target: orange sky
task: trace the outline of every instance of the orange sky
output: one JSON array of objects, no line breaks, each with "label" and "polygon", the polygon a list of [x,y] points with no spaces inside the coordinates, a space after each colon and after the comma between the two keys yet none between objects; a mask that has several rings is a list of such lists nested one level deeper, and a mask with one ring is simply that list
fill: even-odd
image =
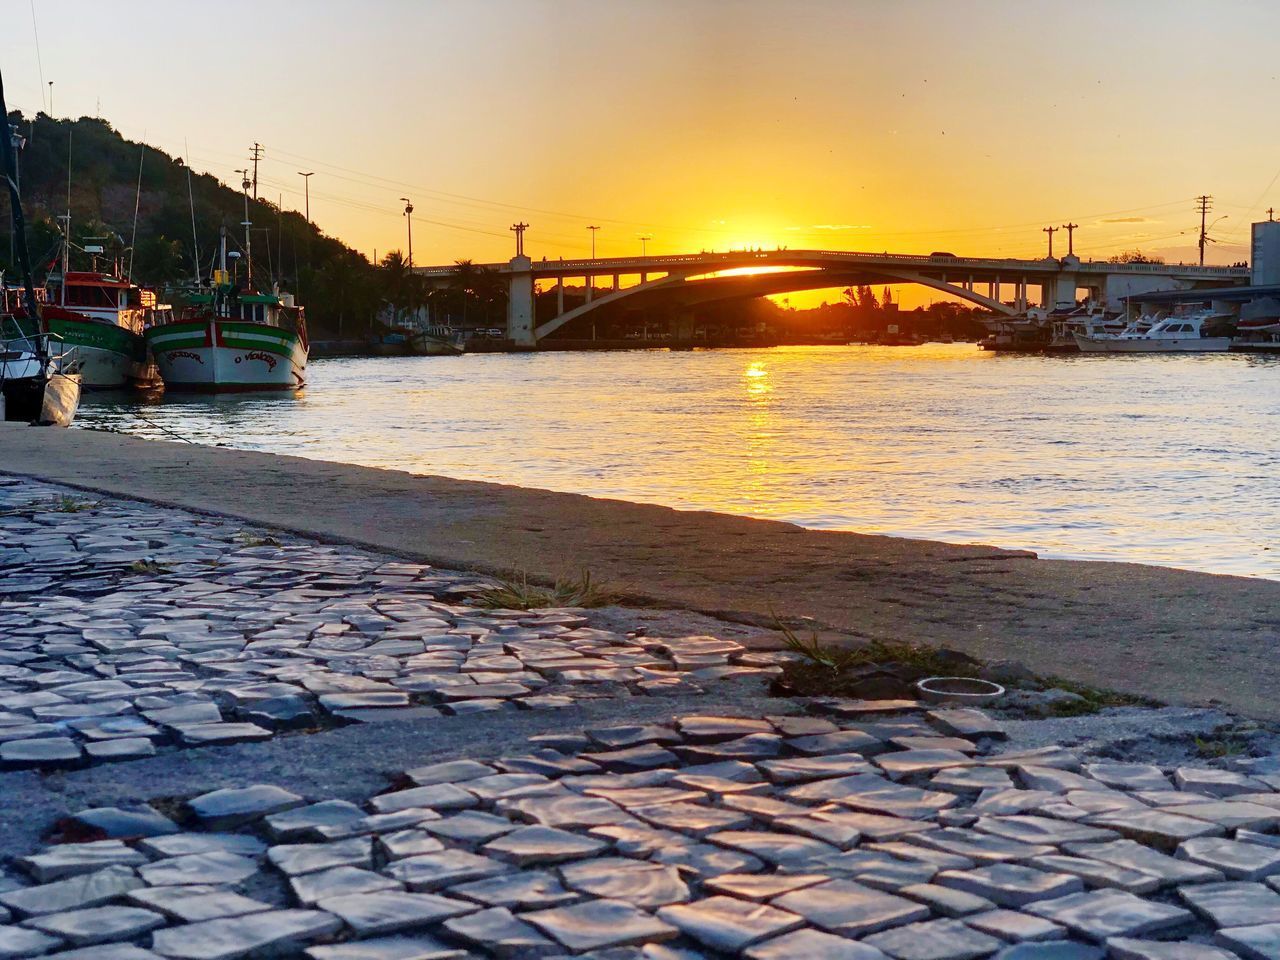
[{"label": "orange sky", "polygon": [[370,254],[405,245],[401,195],[413,199],[416,263],[510,257],[510,223],[528,220],[527,248],[535,256],[578,256],[590,250],[589,222],[597,224],[600,255],[637,253],[644,234],[651,254],[747,245],[1023,256],[1044,255],[1043,225],[1077,222],[1076,252],[1099,258],[1133,247],[1174,260],[1195,258],[1195,194],[1216,197],[1214,263],[1244,259],[1248,223],[1279,198],[1280,145],[1271,122],[1280,88],[1273,43],[1280,30],[1280,7],[1265,2],[974,2],[839,0],[488,0],[228,1],[216,9],[165,0],[37,0],[34,41],[29,5],[10,0],[1,56],[11,105],[26,111],[48,106],[47,81],[53,80],[55,115],[100,114],[128,136],[152,142],[231,182],[255,139],[265,145],[260,192],[301,209],[301,170],[313,170],[310,210],[322,228]]}]

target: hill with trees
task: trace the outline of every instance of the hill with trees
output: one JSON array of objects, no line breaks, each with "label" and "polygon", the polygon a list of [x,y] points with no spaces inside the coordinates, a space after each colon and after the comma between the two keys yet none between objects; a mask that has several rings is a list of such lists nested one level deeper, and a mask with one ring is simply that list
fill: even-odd
[{"label": "hill with trees", "polygon": [[[230,250],[243,246],[244,195],[211,175],[191,171],[181,158],[121,136],[107,121],[98,118],[56,119],[41,113],[29,118],[15,111],[8,118],[26,142],[19,154],[19,171],[32,260],[38,283],[57,257],[60,241],[59,217],[70,210],[73,244],[99,243],[137,283],[163,290],[208,276],[218,248],[219,228],[226,226]],[[378,266],[337,239],[326,235],[297,211],[283,210],[267,199],[250,200],[255,274],[270,277],[297,295],[317,336],[363,337],[378,328],[376,317],[390,305],[400,310],[428,297],[419,278],[409,275],[397,251]],[[8,276],[14,276],[10,243],[0,238],[0,260]]]}]

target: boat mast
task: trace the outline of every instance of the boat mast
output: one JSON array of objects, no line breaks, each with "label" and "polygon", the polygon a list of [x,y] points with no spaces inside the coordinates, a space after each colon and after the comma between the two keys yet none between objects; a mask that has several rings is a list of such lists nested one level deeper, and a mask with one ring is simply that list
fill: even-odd
[{"label": "boat mast", "polygon": [[67,177],[67,204],[64,218],[64,232],[62,254],[62,281],[60,285],[60,305],[65,306],[66,302],[67,276],[69,264],[71,209],[72,179],[72,149],[74,126],[68,130]]},{"label": "boat mast", "polygon": [[214,310],[216,316],[218,313],[219,307],[226,295],[221,292],[219,288],[228,284],[229,280],[227,272],[227,244],[226,227],[224,223],[220,228],[219,264],[218,277],[219,282],[214,284],[212,291]]},{"label": "boat mast", "polygon": [[247,264],[247,276],[246,289],[250,290],[253,288],[252,279],[253,275],[252,271],[251,238],[251,222],[249,218],[249,188],[251,184],[246,169],[242,182],[242,188],[244,199],[244,220],[242,224],[245,229],[245,257]]},{"label": "boat mast", "polygon": [[[40,336],[40,319],[30,265],[26,236],[25,220],[16,179],[16,165],[12,150],[0,150],[4,157],[4,168],[9,194],[15,233],[15,253],[22,278],[26,314],[36,323],[35,351],[42,371],[47,370],[49,361],[48,346],[46,339]],[[0,76],[0,115],[7,126],[8,113],[3,90],[3,80]]]}]

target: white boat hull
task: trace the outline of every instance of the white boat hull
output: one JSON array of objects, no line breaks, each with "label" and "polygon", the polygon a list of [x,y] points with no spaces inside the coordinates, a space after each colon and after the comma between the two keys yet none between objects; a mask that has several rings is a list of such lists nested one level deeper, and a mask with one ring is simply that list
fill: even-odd
[{"label": "white boat hull", "polygon": [[145,334],[166,389],[206,392],[236,392],[270,390],[294,390],[303,386],[308,353],[307,343],[295,332],[278,327],[236,321],[212,320],[196,322],[180,322],[151,328]]},{"label": "white boat hull", "polygon": [[1178,339],[1098,339],[1076,335],[1075,340],[1080,351],[1084,353],[1158,353],[1162,354],[1185,353],[1226,352],[1230,349],[1231,337],[1205,337]]}]

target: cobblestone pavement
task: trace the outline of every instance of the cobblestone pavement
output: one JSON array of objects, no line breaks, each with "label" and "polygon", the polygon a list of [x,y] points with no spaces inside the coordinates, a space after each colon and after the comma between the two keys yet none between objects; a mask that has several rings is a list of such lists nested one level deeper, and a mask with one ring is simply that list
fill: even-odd
[{"label": "cobblestone pavement", "polygon": [[553,709],[587,697],[692,694],[724,677],[770,673],[781,654],[751,653],[733,640],[704,637],[654,640],[591,627],[591,617],[580,610],[502,611],[467,604],[489,581],[395,561],[351,548],[275,538],[231,521],[116,499],[101,499],[52,485],[0,478],[0,767],[49,769],[150,756],[158,750],[262,740],[284,731],[318,726],[514,708]]},{"label": "cobblestone pavement", "polygon": [[[291,782],[242,784],[191,797],[180,782],[151,804],[83,809],[49,826],[46,845],[0,866],[0,959],[45,956],[76,960],[217,960],[269,956],[338,960],[589,957],[601,960],[967,960],[991,956],[1006,960],[1280,960],[1280,758],[1238,760],[1233,770],[1091,761],[1059,746],[1010,751],[1001,724],[983,713],[895,701],[809,702],[807,713],[748,717],[685,715],[666,722],[585,728],[567,722],[495,759],[458,758],[417,766],[344,799],[311,794]],[[258,740],[345,723],[518,709],[553,710],[580,700],[710,692],[725,678],[770,676],[779,658],[715,636],[658,639],[618,630],[584,610],[493,611],[476,604],[485,581],[341,547],[274,538],[226,520],[0,479],[0,766],[47,771],[192,747]]]},{"label": "cobblestone pavement", "polygon": [[978,711],[926,708],[904,701],[830,701],[803,715],[752,719],[686,715],[667,724],[601,728],[533,738],[520,752],[488,763],[464,759],[408,770],[363,804],[295,794],[277,785],[247,785],[151,806],[88,809],[61,823],[56,841],[17,861],[0,882],[0,955],[128,960],[233,958],[280,954],[326,960],[583,956],[612,960],[671,960],[739,956],[754,960],[959,960],[994,955],[1007,960],[1215,960],[1280,957],[1280,780],[1264,760],[1249,773],[1080,761],[1061,747],[1001,753],[999,725]]}]

